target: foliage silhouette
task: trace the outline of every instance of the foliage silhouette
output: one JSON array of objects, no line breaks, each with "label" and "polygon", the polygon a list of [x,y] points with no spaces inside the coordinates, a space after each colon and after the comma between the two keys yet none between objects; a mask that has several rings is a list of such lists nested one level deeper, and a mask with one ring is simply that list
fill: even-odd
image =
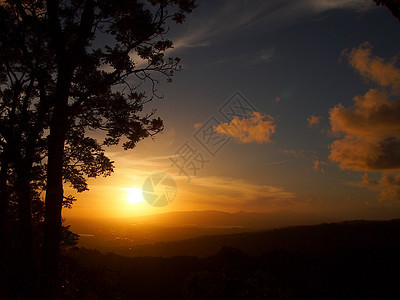
[{"label": "foliage silhouette", "polygon": [[[62,235],[61,214],[62,206],[70,206],[75,199],[63,194],[63,183],[70,183],[79,193],[87,189],[86,177],[109,176],[113,169],[113,163],[104,155],[104,146],[118,145],[123,138],[123,149],[131,149],[142,139],[152,137],[163,129],[162,120],[154,116],[154,111],[143,113],[144,105],[158,95],[156,85],[163,76],[169,82],[174,72],[180,69],[179,58],[164,58],[165,51],[172,48],[172,42],[164,38],[170,22],[182,23],[186,14],[196,7],[193,0],[106,1],[102,0],[37,0],[33,1],[8,0],[0,2],[0,165],[0,208],[1,244],[5,246],[7,239],[8,221],[16,220],[18,225],[17,249],[21,258],[20,266],[24,266],[20,290],[30,296],[37,286],[37,254],[34,250],[34,214],[43,212],[40,202],[40,195],[45,190],[44,231],[41,264],[41,279],[42,297],[54,298],[58,280],[57,272],[58,253]],[[102,142],[87,134],[92,130],[104,130],[107,136]],[[150,87],[149,96],[144,89],[147,83]],[[8,249],[2,246],[2,255]]]},{"label": "foliage silhouette", "polygon": [[400,1],[398,0],[374,0],[374,1],[378,6],[381,5],[386,7],[392,14],[395,18],[400,21]]}]

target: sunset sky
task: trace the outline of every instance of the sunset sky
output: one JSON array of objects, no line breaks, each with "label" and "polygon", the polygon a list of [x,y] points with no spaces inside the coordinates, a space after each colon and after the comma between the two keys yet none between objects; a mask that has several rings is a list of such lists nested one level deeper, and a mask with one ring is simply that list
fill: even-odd
[{"label": "sunset sky", "polygon": [[[135,150],[123,151],[121,147],[110,147],[106,152],[115,163],[115,173],[110,177],[89,180],[89,191],[76,195],[65,185],[65,192],[74,194],[78,199],[71,210],[63,210],[64,217],[104,217],[117,218],[184,210],[206,210],[268,212],[283,210],[348,219],[361,218],[393,218],[400,215],[400,66],[396,59],[400,54],[400,23],[383,7],[376,7],[372,0],[287,0],[277,1],[235,0],[213,1],[199,1],[200,6],[189,16],[183,25],[171,27],[168,37],[174,41],[175,49],[167,54],[181,57],[183,67],[170,84],[162,81],[157,91],[165,97],[147,104],[145,111],[157,108],[157,114],[165,121],[165,130],[153,140],[149,139],[139,143]],[[153,207],[146,202],[130,203],[126,200],[133,189],[141,189],[147,177],[156,172],[166,173],[176,181],[177,195],[172,203],[163,207]],[[189,179],[172,164],[171,157],[175,158],[184,145],[189,145],[204,160],[195,174],[188,168]],[[201,129],[212,123],[216,133],[215,140],[222,147],[213,152],[198,141],[203,137]],[[252,108],[247,115],[225,118],[228,106],[238,101],[238,97]]]}]

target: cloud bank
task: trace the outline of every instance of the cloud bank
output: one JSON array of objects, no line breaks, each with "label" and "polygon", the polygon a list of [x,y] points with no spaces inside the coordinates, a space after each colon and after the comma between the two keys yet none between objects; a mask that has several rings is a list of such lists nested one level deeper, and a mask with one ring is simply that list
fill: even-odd
[{"label": "cloud bank", "polygon": [[[332,134],[338,137],[331,145],[330,159],[338,163],[340,168],[359,171],[377,171],[384,172],[381,180],[377,183],[383,188],[381,199],[400,199],[399,187],[400,155],[400,69],[395,66],[396,60],[387,61],[372,55],[372,47],[366,43],[357,48],[345,53],[350,65],[365,79],[377,85],[377,88],[371,89],[363,95],[355,97],[353,105],[346,108],[341,103],[330,109],[330,121]],[[367,176],[362,179],[366,186],[376,185],[369,182]]]}]

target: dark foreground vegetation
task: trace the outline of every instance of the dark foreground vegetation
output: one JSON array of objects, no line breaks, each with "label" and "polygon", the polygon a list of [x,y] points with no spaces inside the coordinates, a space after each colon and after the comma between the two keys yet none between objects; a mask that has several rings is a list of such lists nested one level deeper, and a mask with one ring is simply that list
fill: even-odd
[{"label": "dark foreground vegetation", "polygon": [[62,209],[71,207],[76,198],[64,193],[64,185],[70,185],[72,189],[79,193],[88,189],[87,178],[112,175],[114,164],[105,154],[106,147],[121,145],[124,150],[132,149],[143,139],[153,137],[164,129],[163,121],[155,115],[155,109],[148,106],[153,99],[163,97],[156,89],[161,80],[170,82],[175,72],[180,70],[180,58],[166,56],[166,52],[173,48],[173,42],[166,37],[171,25],[182,23],[186,17],[196,6],[193,0],[151,0],[145,1],[114,0],[0,0],[0,259],[0,278],[6,278],[2,284],[10,282],[15,299],[57,299],[60,248],[63,242]]},{"label": "dark foreground vegetation", "polygon": [[[400,299],[400,219],[390,221],[358,221],[286,228],[264,232],[223,236],[211,236],[186,241],[189,244],[200,241],[214,246],[219,241],[225,242],[227,246],[207,257],[184,256],[185,247],[181,248],[183,255],[171,257],[124,257],[111,253],[103,254],[96,250],[80,249],[76,248],[65,251],[62,262],[62,299]],[[176,243],[176,247],[184,246],[185,241]],[[160,248],[162,244],[157,244],[152,247]],[[230,246],[235,241],[234,247]]]}]

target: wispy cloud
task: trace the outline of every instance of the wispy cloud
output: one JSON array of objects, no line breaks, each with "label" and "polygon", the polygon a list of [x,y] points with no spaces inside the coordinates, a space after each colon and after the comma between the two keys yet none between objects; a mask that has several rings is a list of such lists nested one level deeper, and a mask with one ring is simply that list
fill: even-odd
[{"label": "wispy cloud", "polygon": [[[200,5],[188,19],[185,25],[186,30],[172,37],[173,42],[173,48],[166,51],[165,54],[168,58],[174,52],[190,48],[206,47],[232,37],[239,31],[251,28],[256,28],[260,32],[282,28],[293,24],[311,16],[316,16],[327,11],[337,9],[342,9],[361,10],[366,8],[371,1],[365,0],[288,0],[275,1],[253,0],[224,0],[222,1],[212,1],[200,3]],[[262,49],[255,53],[237,56],[231,59],[250,65],[257,63],[265,63],[270,61],[274,52],[274,48],[269,49]],[[142,68],[147,66],[147,61],[140,58],[133,50],[130,56],[131,60],[135,62],[136,68]],[[109,72],[113,70],[111,66],[107,66],[102,69]],[[223,59],[217,62],[223,62]]]},{"label": "wispy cloud", "polygon": [[247,67],[252,65],[257,64],[269,63],[273,58],[275,50],[275,48],[266,48],[268,49],[264,49],[251,53],[247,53],[231,57],[225,57],[216,61],[215,64],[232,64],[236,66],[234,67],[240,66]]},{"label": "wispy cloud", "polygon": [[266,166],[277,165],[284,164],[288,161],[286,160],[280,160],[278,161],[273,161],[267,162],[263,165]]},{"label": "wispy cloud", "polygon": [[369,0],[287,0],[275,1],[253,0],[226,0],[224,1],[217,1],[203,2],[194,14],[189,17],[187,23],[188,30],[176,37],[174,46],[176,50],[184,48],[208,46],[213,43],[218,39],[228,38],[239,31],[254,27],[262,31],[289,26],[305,18],[318,15],[330,10],[340,9],[363,10],[371,4]]},{"label": "wispy cloud", "polygon": [[371,1],[359,0],[309,0],[303,2],[308,2],[308,5],[316,11],[318,12],[336,9],[346,9],[363,10],[367,8],[371,7],[372,4]]},{"label": "wispy cloud", "polygon": [[288,150],[284,150],[283,152],[288,155],[292,156],[296,158],[304,158],[305,156],[305,151],[301,149],[302,150],[286,149]]},{"label": "wispy cloud", "polygon": [[156,172],[160,172],[164,171],[170,167],[170,163],[169,158],[172,156],[159,156],[149,157],[143,156],[139,157],[138,155],[133,156],[133,152],[123,151],[125,152],[120,151],[118,152],[107,152],[107,156],[112,160],[115,160],[117,164],[117,169],[129,172],[129,171],[139,176],[139,174],[148,176],[150,174]]},{"label": "wispy cloud", "polygon": [[187,197],[186,201],[205,203],[211,203],[226,209],[238,207],[244,209],[249,208],[255,205],[267,207],[273,205],[289,205],[294,203],[296,198],[295,194],[287,191],[283,188],[270,185],[261,185],[241,179],[225,177],[219,177],[214,176],[210,177],[196,177],[191,183],[191,187],[190,191],[194,194]]}]

